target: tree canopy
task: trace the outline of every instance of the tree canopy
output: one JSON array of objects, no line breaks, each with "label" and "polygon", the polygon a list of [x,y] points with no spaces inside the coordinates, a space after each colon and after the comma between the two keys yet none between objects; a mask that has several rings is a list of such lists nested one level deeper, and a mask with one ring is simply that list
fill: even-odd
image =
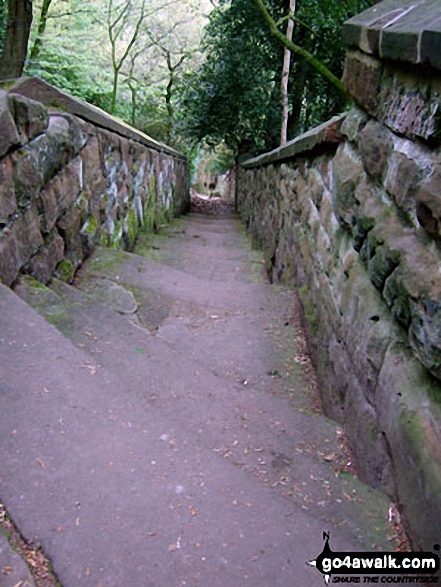
[{"label": "tree canopy", "polygon": [[[324,120],[344,108],[345,98],[340,80],[345,51],[340,40],[340,27],[346,19],[373,4],[375,0],[296,0],[295,5],[295,29],[290,47],[292,54],[286,101],[286,84],[281,92],[285,46],[288,42],[285,35],[290,0],[182,0],[178,3],[168,0],[68,0],[33,0],[34,15],[25,74],[37,76],[120,117],[156,138],[186,151],[202,140],[205,145],[222,145],[236,153],[268,150],[278,145],[282,121],[282,101],[289,110],[288,139]],[[22,42],[28,37],[30,0],[0,0],[0,46],[6,62],[13,30],[9,17],[20,7],[29,10],[14,17],[23,33],[16,43],[20,42],[21,60],[26,49]],[[15,71],[22,68],[22,62],[15,65]]]},{"label": "tree canopy", "polygon": [[[180,139],[173,131],[174,124],[175,90],[185,70],[195,68],[200,59],[199,46],[201,32],[206,21],[204,11],[210,7],[209,0],[182,0],[178,5],[170,0],[90,0],[86,4],[81,0],[33,0],[34,19],[30,36],[28,58],[24,73],[39,77],[72,94],[112,113],[160,140],[167,140],[179,147]],[[2,45],[2,24],[7,18],[7,0],[0,0],[0,50]]]},{"label": "tree canopy", "polygon": [[[268,25],[255,0],[222,0],[210,15],[210,21],[205,30],[203,43],[206,59],[197,70],[188,75],[182,97],[184,118],[183,125],[188,133],[198,139],[204,137],[214,144],[223,140],[234,149],[260,151],[277,147],[281,121],[281,105],[280,82],[283,60],[283,45]],[[293,55],[290,79],[290,107],[289,133],[292,137],[313,125],[322,122],[344,107],[346,99],[339,81],[342,73],[345,50],[340,40],[340,29],[344,21],[372,4],[373,0],[297,0],[294,42],[301,50]],[[263,5],[279,35],[283,36],[277,25],[282,25],[289,10],[288,0],[270,0]],[[311,60],[323,66],[321,71],[311,66]],[[323,74],[323,70],[330,72],[333,80]],[[312,57],[308,62],[302,52]]]}]

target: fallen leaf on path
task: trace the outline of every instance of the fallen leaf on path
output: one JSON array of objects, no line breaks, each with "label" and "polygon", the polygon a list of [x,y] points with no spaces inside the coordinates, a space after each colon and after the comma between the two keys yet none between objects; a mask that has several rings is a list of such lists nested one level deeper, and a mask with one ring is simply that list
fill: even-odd
[{"label": "fallen leaf on path", "polygon": [[192,506],[190,506],[190,512],[191,516],[196,516],[197,514],[197,510]]},{"label": "fallen leaf on path", "polygon": [[170,552],[172,552],[176,550],[181,548],[181,542],[180,544],[181,538],[180,536],[179,536],[176,542],[169,545],[168,550]]},{"label": "fallen leaf on path", "polygon": [[39,466],[43,468],[45,467],[45,465],[44,461],[38,458],[36,460]]}]

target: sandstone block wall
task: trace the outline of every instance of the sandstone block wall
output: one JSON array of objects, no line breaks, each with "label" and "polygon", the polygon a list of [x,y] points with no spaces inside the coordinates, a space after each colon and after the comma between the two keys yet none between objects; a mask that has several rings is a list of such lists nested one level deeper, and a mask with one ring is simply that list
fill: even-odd
[{"label": "sandstone block wall", "polygon": [[[440,72],[434,68],[382,60],[376,52],[375,37],[369,36],[370,26],[385,26],[390,0],[368,11],[369,22],[362,18],[348,26],[351,48],[347,58],[344,80],[357,105],[344,115],[281,148],[243,164],[238,180],[238,203],[241,215],[259,244],[266,250],[272,279],[295,283],[302,300],[313,354],[319,372],[324,410],[330,417],[345,423],[356,457],[356,468],[361,478],[376,486],[382,486],[400,506],[415,548],[431,549],[438,542],[441,517],[441,222]],[[354,45],[364,43],[370,38],[369,53]],[[363,27],[363,34],[356,35],[357,27]],[[396,21],[397,1],[393,6]]]},{"label": "sandstone block wall", "polygon": [[178,153],[149,139],[101,112],[97,111],[38,80],[20,80],[8,91],[0,90],[0,281],[9,287],[21,272],[28,273],[45,284],[55,275],[68,281],[72,279],[76,270],[97,244],[130,249],[140,227],[150,229],[172,217],[186,211],[189,205],[189,196],[186,159]]}]

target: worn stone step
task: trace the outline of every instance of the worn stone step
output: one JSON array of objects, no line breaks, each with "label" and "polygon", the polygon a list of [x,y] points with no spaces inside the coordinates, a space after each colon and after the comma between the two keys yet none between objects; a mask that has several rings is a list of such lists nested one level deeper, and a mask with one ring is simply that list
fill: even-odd
[{"label": "worn stone step", "polygon": [[[314,569],[307,568],[304,562],[321,551],[320,539],[324,521],[300,509],[267,484],[261,483],[222,454],[226,447],[207,447],[204,439],[209,432],[209,420],[203,430],[195,430],[193,422],[182,419],[181,402],[177,401],[173,410],[159,409],[152,398],[145,397],[144,388],[123,377],[118,366],[113,370],[91,363],[89,355],[77,348],[8,289],[0,286],[1,349],[4,360],[0,417],[2,477],[2,499],[25,537],[39,542],[52,561],[56,573],[65,587],[89,585],[91,581],[115,587],[124,584],[169,586],[171,577],[179,581],[197,581],[230,587],[245,583],[258,587],[262,582],[289,586],[300,580],[304,585],[313,585],[317,580]],[[352,531],[343,527],[333,529],[334,548],[346,549],[359,543]],[[279,467],[283,467],[283,457],[275,455]],[[250,411],[249,422],[255,419]]]},{"label": "worn stone step", "polygon": [[[302,396],[310,392],[307,380],[294,365],[294,369],[280,360],[280,348],[273,354],[270,336],[286,344],[285,358],[296,342],[282,339],[280,329],[286,338],[285,320],[292,317],[282,311],[280,316],[265,314],[254,316],[255,326],[272,331],[266,340],[262,333],[249,340],[251,352],[242,356],[242,361],[255,355],[259,358],[254,365],[246,362],[246,378],[240,360],[237,369],[211,361],[201,350],[213,335],[213,326],[208,319],[207,335],[199,339],[192,334],[205,329],[202,323],[195,329],[178,328],[174,333],[177,337],[170,340],[169,326],[162,326],[154,337],[108,307],[90,297],[90,291],[95,292],[87,275],[83,275],[87,293],[58,282],[54,286],[56,291],[47,291],[50,302],[46,312],[53,312],[70,337],[88,351],[100,367],[111,370],[120,377],[125,388],[142,390],[153,406],[173,419],[179,418],[178,428],[189,427],[195,434],[197,443],[214,451],[237,467],[283,494],[298,508],[310,510],[327,524],[342,523],[349,526],[355,539],[377,544],[385,530],[387,504],[385,496],[363,486],[350,477],[337,477],[334,470],[342,456],[334,423],[309,411]],[[225,320],[217,325],[227,338],[223,342],[237,354],[242,339],[237,337],[237,328],[249,327],[244,316],[229,316],[231,321],[238,320],[228,332]],[[363,527],[364,507],[368,504],[375,513],[376,531]],[[288,292],[276,288],[279,294],[285,294],[285,312]],[[273,287],[265,286],[266,294],[274,294]],[[44,298],[44,290],[40,289],[34,296]],[[62,305],[69,318],[60,317]],[[347,501],[343,517],[341,504]],[[189,356],[191,342],[194,356]],[[58,305],[54,313],[54,296]],[[45,311],[41,302],[35,305]],[[376,501],[379,509],[372,506]],[[119,273],[120,267],[112,269]]]}]

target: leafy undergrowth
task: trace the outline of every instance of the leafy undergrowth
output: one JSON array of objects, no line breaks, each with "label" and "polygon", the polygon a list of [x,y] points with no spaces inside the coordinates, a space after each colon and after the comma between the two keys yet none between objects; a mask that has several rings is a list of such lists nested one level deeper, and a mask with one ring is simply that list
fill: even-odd
[{"label": "leafy undergrowth", "polygon": [[4,506],[0,502],[0,525],[4,530],[12,549],[19,554],[26,563],[35,582],[36,587],[62,587],[55,575],[53,571],[51,562],[42,552],[40,547],[32,542],[26,542],[22,537],[19,531],[8,514]]}]

